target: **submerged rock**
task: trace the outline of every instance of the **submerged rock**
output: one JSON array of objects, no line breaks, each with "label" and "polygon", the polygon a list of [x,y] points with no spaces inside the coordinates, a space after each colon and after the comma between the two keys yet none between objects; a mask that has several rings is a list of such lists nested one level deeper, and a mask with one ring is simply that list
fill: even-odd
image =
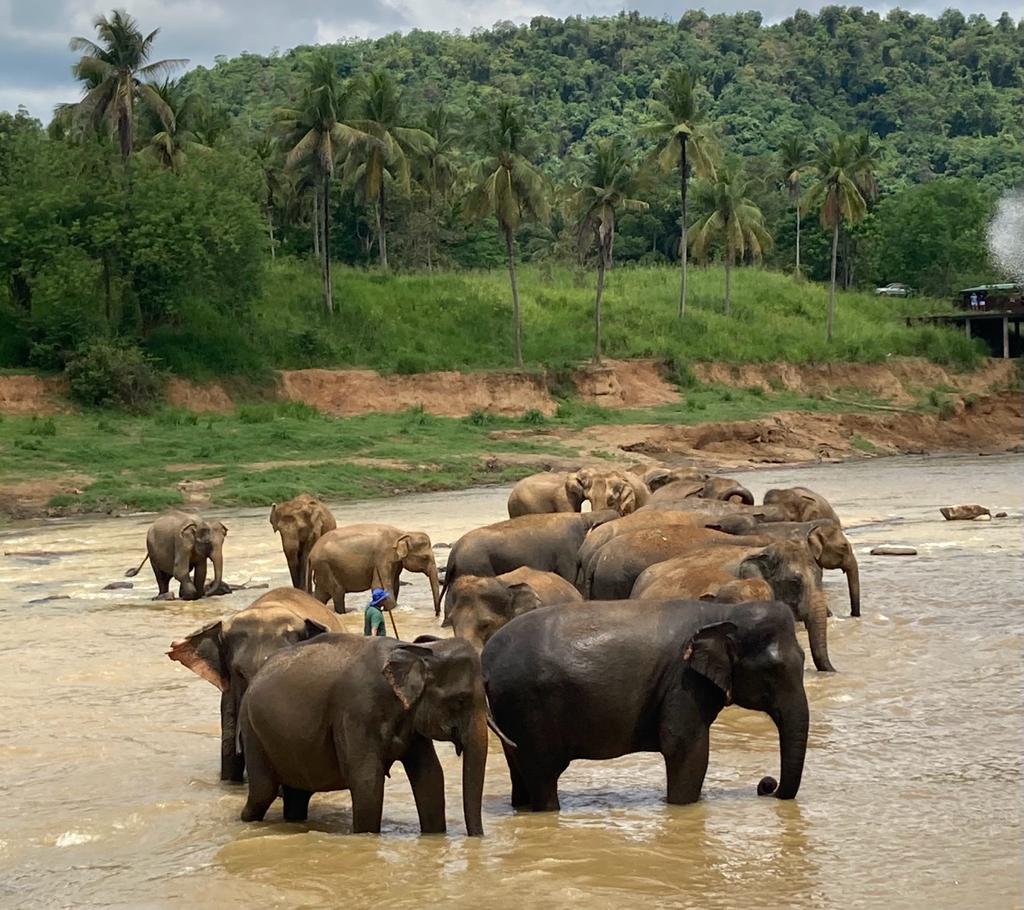
[{"label": "submerged rock", "polygon": [[983,516],[991,517],[990,510],[982,506],[975,504],[967,504],[940,508],[940,512],[946,520],[973,520]]},{"label": "submerged rock", "polygon": [[123,581],[116,581],[106,584],[102,590],[112,590],[133,589],[134,585],[133,582]]},{"label": "submerged rock", "polygon": [[25,605],[34,605],[63,600],[69,600],[71,599],[70,595],[63,594],[61,595],[52,595],[36,599],[30,601]]},{"label": "submerged rock", "polygon": [[915,548],[907,546],[900,546],[884,545],[875,547],[870,551],[870,555],[891,556],[915,556],[919,553]]}]

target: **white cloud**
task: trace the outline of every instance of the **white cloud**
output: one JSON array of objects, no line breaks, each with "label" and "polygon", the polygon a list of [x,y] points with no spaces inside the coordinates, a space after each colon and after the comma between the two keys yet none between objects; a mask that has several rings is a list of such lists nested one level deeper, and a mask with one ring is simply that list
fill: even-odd
[{"label": "white cloud", "polygon": [[32,88],[0,86],[0,111],[16,111],[20,105],[25,107],[31,115],[45,124],[51,119],[54,107],[61,103],[78,100],[81,93],[79,87],[71,83],[63,85],[57,85]]}]

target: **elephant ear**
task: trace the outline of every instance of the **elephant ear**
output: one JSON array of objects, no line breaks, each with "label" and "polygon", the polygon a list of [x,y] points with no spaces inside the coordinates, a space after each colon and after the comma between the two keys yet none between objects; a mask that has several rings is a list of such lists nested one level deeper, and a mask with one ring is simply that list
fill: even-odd
[{"label": "elephant ear", "polygon": [[269,517],[269,521],[272,527],[276,532],[278,528],[277,523],[277,503],[272,503]]},{"label": "elephant ear", "polygon": [[222,539],[227,536],[228,531],[227,527],[220,521],[214,521],[209,523],[211,528]]},{"label": "elephant ear", "polygon": [[825,531],[820,527],[814,527],[809,532],[807,536],[807,543],[810,549],[811,555],[815,562],[820,563],[821,557],[826,543],[825,536]]},{"label": "elephant ear", "polygon": [[508,586],[510,611],[512,616],[515,617],[543,606],[541,599],[530,585],[526,583],[517,583]]},{"label": "elephant ear", "polygon": [[309,520],[312,534],[317,540],[324,535],[329,528],[327,526],[327,516],[323,507],[314,507],[311,511]]},{"label": "elephant ear", "polygon": [[581,471],[567,473],[564,486],[566,494],[571,504],[577,509],[581,507],[586,496],[588,485],[584,480]]},{"label": "elephant ear", "polygon": [[196,521],[189,521],[180,528],[177,535],[184,541],[186,545],[190,547],[194,546],[198,525]]},{"label": "elephant ear", "polygon": [[736,645],[734,636],[737,631],[737,626],[728,620],[705,626],[696,632],[687,643],[683,651],[683,661],[689,668],[703,676],[720,688],[725,695],[726,704],[731,703],[731,698],[733,667],[736,657]]},{"label": "elephant ear", "polygon": [[328,628],[322,624],[312,619],[306,618],[304,623],[305,633],[305,640],[311,639],[328,632]]},{"label": "elephant ear", "polygon": [[202,678],[207,680],[223,692],[229,688],[229,678],[227,664],[223,650],[222,621],[218,620],[207,625],[183,639],[172,642],[171,647],[167,654],[170,659],[181,663]]},{"label": "elephant ear", "polygon": [[426,660],[433,656],[433,652],[428,648],[413,644],[407,644],[396,647],[389,656],[382,671],[405,710],[410,710],[423,693],[428,675]]},{"label": "elephant ear", "polygon": [[396,553],[399,559],[403,560],[406,559],[410,552],[411,546],[411,540],[409,535],[402,535],[396,542],[395,547]]}]

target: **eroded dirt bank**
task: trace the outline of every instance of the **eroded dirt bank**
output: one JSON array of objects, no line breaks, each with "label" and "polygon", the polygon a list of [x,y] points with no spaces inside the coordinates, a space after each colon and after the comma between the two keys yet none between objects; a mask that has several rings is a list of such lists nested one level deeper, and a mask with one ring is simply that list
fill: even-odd
[{"label": "eroded dirt bank", "polygon": [[[606,360],[601,366],[586,365],[564,374],[522,371],[444,372],[409,375],[384,375],[371,370],[295,370],[278,372],[276,397],[282,400],[300,401],[336,416],[405,411],[416,406],[439,416],[463,417],[480,410],[513,417],[534,410],[549,416],[557,407],[556,394],[574,390],[579,399],[609,408],[635,409],[679,402],[683,394],[669,381],[665,365],[653,360],[625,361]],[[692,372],[699,381],[739,388],[835,395],[856,390],[898,405],[913,403],[930,389],[940,388],[976,395],[1013,387],[1017,380],[1016,361],[989,359],[981,369],[967,373],[954,372],[919,358],[892,358],[881,364],[749,364],[693,363]],[[71,410],[62,378],[13,374],[0,376],[0,413],[45,414]],[[165,392],[167,403],[199,412],[229,412],[238,404],[223,385],[171,378]]]}]

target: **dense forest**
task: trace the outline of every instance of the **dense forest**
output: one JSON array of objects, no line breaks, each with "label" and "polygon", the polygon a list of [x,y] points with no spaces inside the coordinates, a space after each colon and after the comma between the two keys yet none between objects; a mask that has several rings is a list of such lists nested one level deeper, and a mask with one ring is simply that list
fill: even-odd
[{"label": "dense forest", "polygon": [[[46,127],[23,113],[0,115],[0,314],[14,329],[0,340],[0,365],[64,366],[83,336],[112,331],[149,341],[179,330],[197,309],[215,310],[243,324],[264,293],[270,259],[319,261],[324,295],[309,304],[333,310],[332,262],[398,272],[509,266],[515,295],[514,261],[598,267],[598,312],[606,267],[680,263],[681,255],[724,262],[728,312],[729,267],[758,263],[850,288],[900,280],[927,294],[944,297],[964,283],[994,278],[983,233],[1000,194],[1024,183],[1024,26],[1005,14],[995,22],[949,10],[936,19],[895,10],[883,16],[857,7],[828,7],[766,26],[757,12],[712,16],[691,10],[676,22],[626,13],[610,18],[534,18],[527,26],[503,22],[468,35],[421,32],[227,59],[180,74],[152,57],[154,39],[121,12],[97,21],[98,37],[72,40],[84,100],[62,106]],[[513,189],[506,199],[494,188],[505,178]]]}]

